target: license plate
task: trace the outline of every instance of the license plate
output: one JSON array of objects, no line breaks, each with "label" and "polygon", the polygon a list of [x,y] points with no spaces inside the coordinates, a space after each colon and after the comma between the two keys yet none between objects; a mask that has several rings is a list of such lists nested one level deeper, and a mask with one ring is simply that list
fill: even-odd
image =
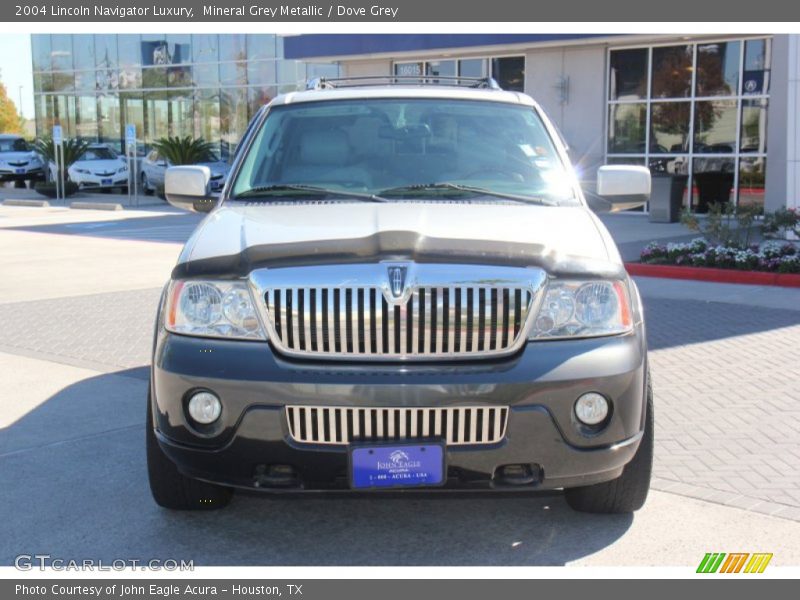
[{"label": "license plate", "polygon": [[350,455],[351,487],[355,489],[430,486],[442,485],[445,479],[444,450],[442,444],[415,444],[417,445],[385,446],[359,446],[351,448]]},{"label": "license plate", "polygon": [[22,168],[18,168],[14,170],[16,174],[24,174],[26,173],[26,169]]},{"label": "license plate", "polygon": [[101,185],[110,185],[114,182],[113,181],[112,179],[101,179]]}]

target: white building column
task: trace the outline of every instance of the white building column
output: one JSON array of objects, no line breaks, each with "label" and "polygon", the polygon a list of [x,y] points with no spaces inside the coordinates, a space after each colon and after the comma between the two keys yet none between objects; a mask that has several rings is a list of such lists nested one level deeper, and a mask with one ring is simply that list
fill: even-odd
[{"label": "white building column", "polygon": [[770,212],[782,207],[800,208],[800,35],[776,35],[773,40],[770,82],[770,103],[768,113],[768,129],[767,138],[768,150],[765,210]]}]

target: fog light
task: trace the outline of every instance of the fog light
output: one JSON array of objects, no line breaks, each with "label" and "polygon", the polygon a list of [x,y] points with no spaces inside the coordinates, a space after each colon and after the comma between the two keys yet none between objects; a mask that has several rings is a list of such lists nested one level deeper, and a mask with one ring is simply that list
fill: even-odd
[{"label": "fog light", "polygon": [[198,392],[191,397],[188,404],[188,411],[192,419],[198,423],[203,424],[210,424],[217,420],[221,413],[221,404],[219,399],[213,394],[209,392]]},{"label": "fog light", "polygon": [[590,392],[580,396],[577,401],[574,408],[575,414],[578,420],[585,425],[594,426],[603,422],[609,414],[609,403],[603,395],[594,392]]}]

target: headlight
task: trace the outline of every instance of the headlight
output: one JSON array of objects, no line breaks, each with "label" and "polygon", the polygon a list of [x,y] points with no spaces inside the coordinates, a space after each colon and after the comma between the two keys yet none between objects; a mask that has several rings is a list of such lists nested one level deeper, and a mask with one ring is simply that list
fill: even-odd
[{"label": "headlight", "polygon": [[90,174],[92,173],[88,170],[86,169],[76,168],[73,170],[77,173],[82,174]]},{"label": "headlight", "polygon": [[191,280],[187,281],[175,281],[170,284],[165,312],[165,328],[172,332],[188,335],[214,337],[264,340],[266,337],[259,321],[247,284],[242,281],[208,281]]},{"label": "headlight", "polygon": [[619,334],[632,330],[632,322],[629,297],[627,286],[621,281],[565,281],[549,283],[545,291],[545,295],[535,320],[531,334],[531,339],[540,339],[570,337],[586,337]]},{"label": "headlight", "polygon": [[124,165],[118,169],[117,173],[122,173],[127,172],[128,168],[128,167]]}]

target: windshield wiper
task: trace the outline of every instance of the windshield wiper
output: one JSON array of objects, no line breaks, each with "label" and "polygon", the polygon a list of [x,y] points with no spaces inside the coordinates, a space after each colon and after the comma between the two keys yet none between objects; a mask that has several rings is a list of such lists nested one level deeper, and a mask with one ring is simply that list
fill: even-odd
[{"label": "windshield wiper", "polygon": [[255,187],[236,195],[231,198],[232,200],[264,198],[283,192],[305,192],[312,195],[333,196],[352,198],[373,202],[384,202],[385,200],[379,196],[374,194],[333,189],[319,186],[300,184],[275,184]]},{"label": "windshield wiper", "polygon": [[556,202],[541,197],[520,195],[502,192],[480,187],[464,185],[452,182],[434,182],[436,183],[419,184],[415,184],[382,190],[377,194],[382,197],[407,192],[416,192],[432,190],[452,190],[476,194],[496,197],[523,203],[533,203],[551,206],[557,206]]}]

